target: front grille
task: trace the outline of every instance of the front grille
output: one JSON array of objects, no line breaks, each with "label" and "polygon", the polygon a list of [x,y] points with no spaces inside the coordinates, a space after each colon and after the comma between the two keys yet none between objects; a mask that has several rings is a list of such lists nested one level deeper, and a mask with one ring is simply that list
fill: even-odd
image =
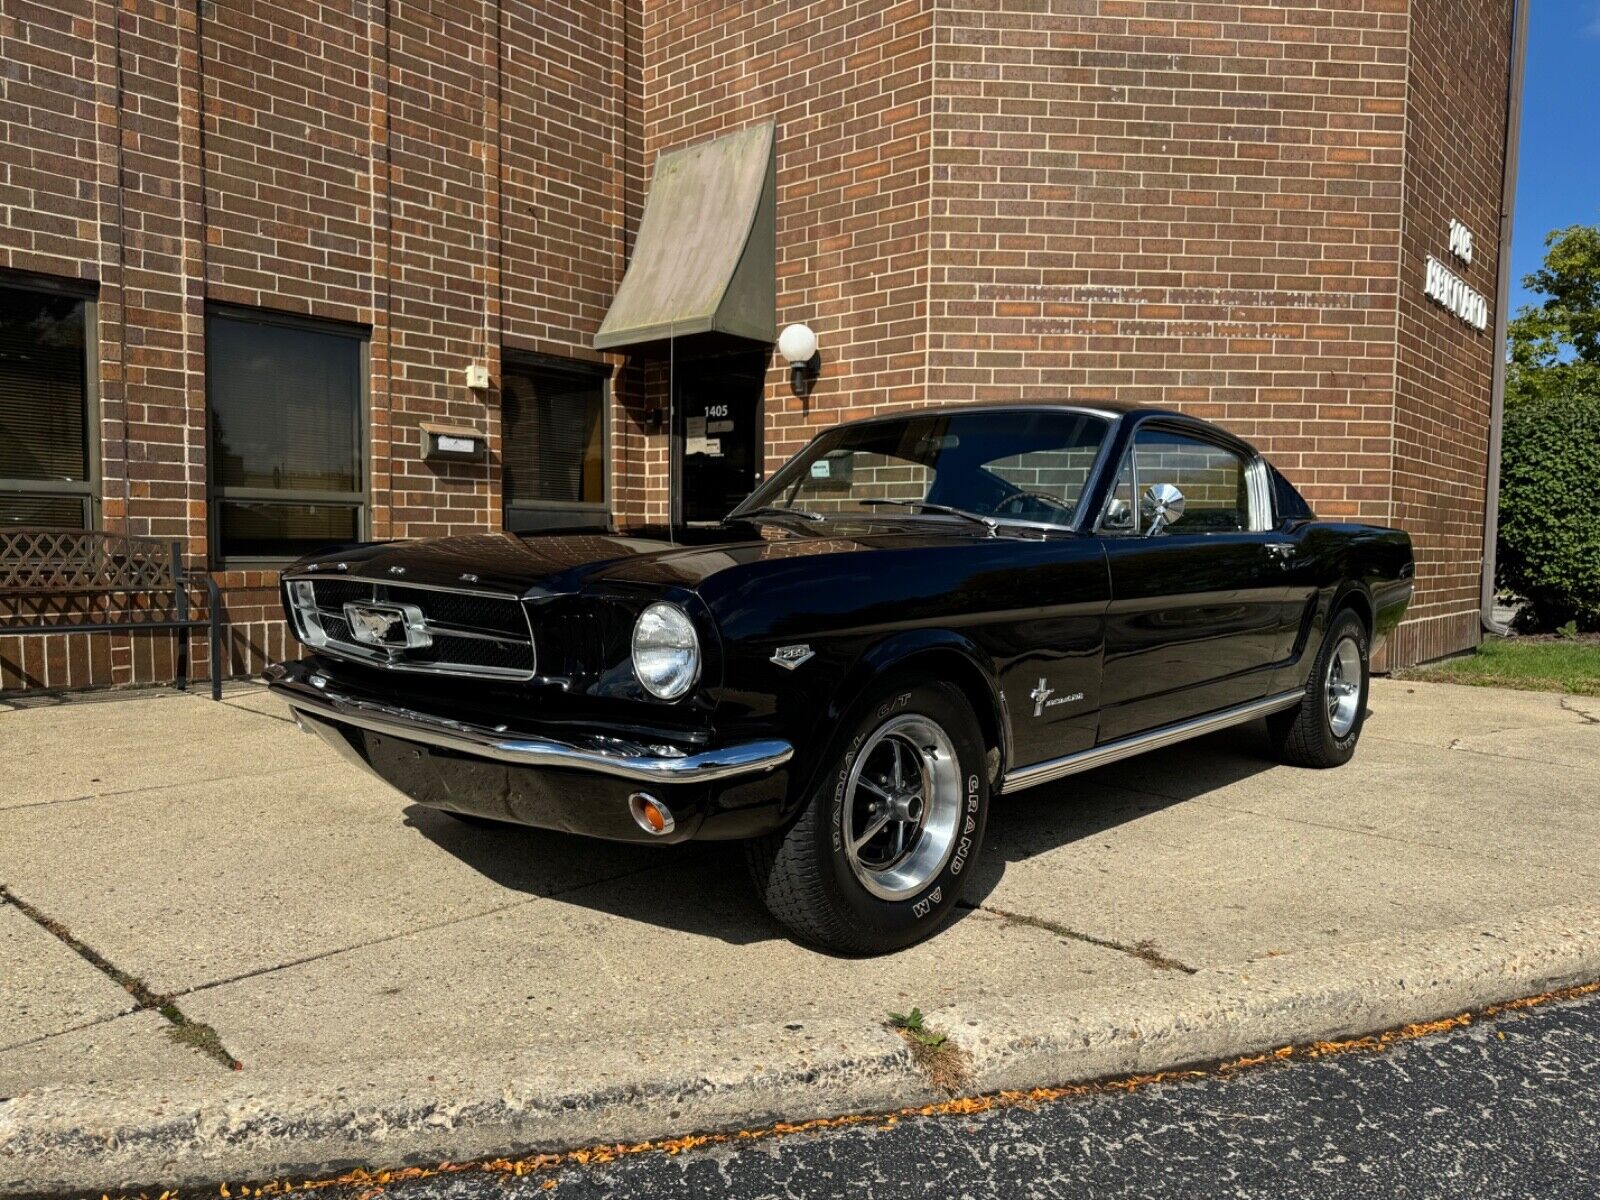
[{"label": "front grille", "polygon": [[[524,606],[515,597],[350,579],[290,580],[290,597],[304,640],[323,652],[391,669],[506,679],[529,679],[534,676],[536,661],[531,629]],[[364,601],[409,606],[421,612],[420,630],[430,642],[426,646],[377,647],[355,639],[343,608],[347,603]],[[314,598],[314,607],[302,603],[307,583]]]}]

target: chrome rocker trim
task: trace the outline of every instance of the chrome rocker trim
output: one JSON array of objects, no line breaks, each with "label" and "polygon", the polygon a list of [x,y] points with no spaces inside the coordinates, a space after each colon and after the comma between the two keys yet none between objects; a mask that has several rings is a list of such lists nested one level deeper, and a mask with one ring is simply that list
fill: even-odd
[{"label": "chrome rocker trim", "polygon": [[1008,794],[1127,758],[1154,749],[1213,732],[1293,707],[1305,699],[1306,691],[1301,688],[1118,740],[1069,755],[1010,771],[1002,779],[1000,794]]},{"label": "chrome rocker trim", "polygon": [[284,699],[295,713],[316,721],[357,727],[413,742],[440,747],[522,767],[577,769],[635,781],[663,784],[697,784],[770,771],[789,761],[793,754],[791,743],[776,739],[743,742],[690,754],[672,746],[640,743],[597,734],[571,741],[517,735],[342,695],[329,687],[327,679],[297,663],[271,666],[266,673],[270,690]]}]

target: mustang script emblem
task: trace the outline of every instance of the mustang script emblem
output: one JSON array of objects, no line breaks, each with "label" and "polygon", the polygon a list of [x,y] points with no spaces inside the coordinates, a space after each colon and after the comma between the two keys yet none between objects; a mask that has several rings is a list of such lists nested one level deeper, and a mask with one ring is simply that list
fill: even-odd
[{"label": "mustang script emblem", "polygon": [[778,647],[769,660],[779,666],[792,671],[814,656],[814,652],[809,645],[802,644]]},{"label": "mustang script emblem", "polygon": [[426,627],[426,619],[420,609],[414,605],[351,602],[344,604],[344,614],[353,638],[363,644],[391,650],[425,647],[432,644],[432,638]]}]

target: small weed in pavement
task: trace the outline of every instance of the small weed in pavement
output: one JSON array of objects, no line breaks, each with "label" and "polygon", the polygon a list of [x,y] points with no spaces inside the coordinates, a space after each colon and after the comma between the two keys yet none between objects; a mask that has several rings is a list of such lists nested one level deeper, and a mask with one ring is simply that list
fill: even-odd
[{"label": "small weed in pavement", "polygon": [[913,1007],[908,1014],[889,1013],[889,1022],[892,1027],[919,1044],[930,1049],[937,1049],[945,1045],[948,1040],[947,1035],[931,1030],[925,1024],[921,1008]]},{"label": "small weed in pavement", "polygon": [[929,1081],[951,1095],[955,1095],[965,1086],[969,1077],[968,1056],[945,1033],[927,1025],[920,1008],[914,1007],[907,1013],[888,1013],[888,1025],[902,1036],[910,1046],[913,1063]]}]

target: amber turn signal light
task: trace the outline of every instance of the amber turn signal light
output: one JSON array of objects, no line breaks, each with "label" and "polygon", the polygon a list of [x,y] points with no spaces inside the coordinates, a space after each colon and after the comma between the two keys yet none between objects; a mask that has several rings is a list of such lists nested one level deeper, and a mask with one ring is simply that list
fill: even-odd
[{"label": "amber turn signal light", "polygon": [[648,833],[659,836],[671,833],[676,824],[669,808],[648,793],[636,792],[629,796],[630,811],[638,825]]}]

